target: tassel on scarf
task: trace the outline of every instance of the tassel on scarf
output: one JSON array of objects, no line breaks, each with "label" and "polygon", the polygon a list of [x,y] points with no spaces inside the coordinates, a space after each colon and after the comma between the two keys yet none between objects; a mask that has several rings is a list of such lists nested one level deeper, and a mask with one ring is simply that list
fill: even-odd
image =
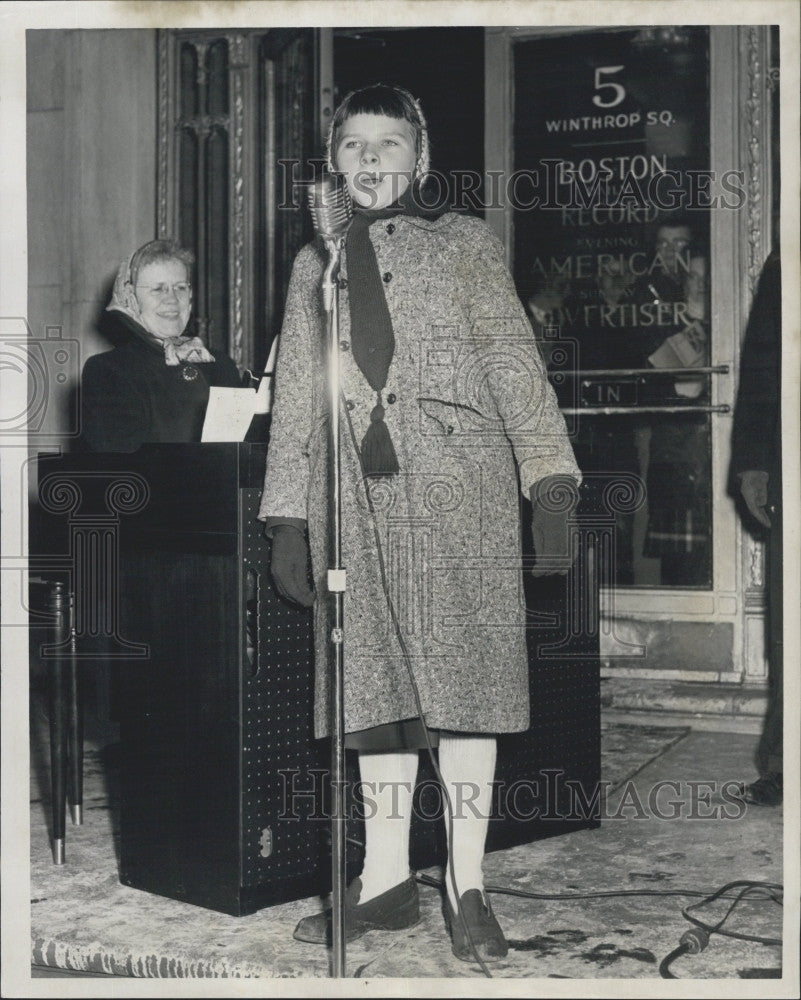
[{"label": "tassel on scarf", "polygon": [[370,225],[377,220],[402,215],[438,218],[444,209],[430,210],[421,208],[414,192],[420,189],[416,182],[414,188],[410,185],[398,201],[384,209],[372,211],[358,208],[348,231],[346,245],[348,270],[352,357],[370,386],[378,395],[378,401],[371,414],[371,423],[362,443],[362,463],[365,474],[392,475],[399,473],[397,457],[384,417],[381,394],[386,384],[395,349],[394,333],[376,256],[369,234]]},{"label": "tassel on scarf", "polygon": [[385,412],[379,392],[377,405],[373,409],[370,415],[370,425],[362,441],[361,450],[363,471],[367,475],[393,475],[399,473],[399,466],[393,443],[387,426],[384,420]]}]

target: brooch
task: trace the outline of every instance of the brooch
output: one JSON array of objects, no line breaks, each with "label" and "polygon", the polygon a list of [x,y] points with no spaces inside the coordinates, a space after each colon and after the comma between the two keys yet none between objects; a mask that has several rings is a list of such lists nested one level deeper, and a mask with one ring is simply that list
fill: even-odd
[{"label": "brooch", "polygon": [[196,367],[190,364],[182,365],[182,376],[185,381],[193,381],[197,379],[199,373]]}]

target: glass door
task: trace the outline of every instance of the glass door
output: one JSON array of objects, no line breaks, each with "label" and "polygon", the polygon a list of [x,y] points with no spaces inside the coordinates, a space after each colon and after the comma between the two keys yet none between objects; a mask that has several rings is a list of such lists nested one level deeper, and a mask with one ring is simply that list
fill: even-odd
[{"label": "glass door", "polygon": [[638,29],[522,41],[516,46],[514,68],[515,115],[513,165],[519,191],[530,177],[530,191],[514,207],[514,271],[518,290],[530,314],[571,429],[575,450],[594,505],[603,497],[614,515],[614,538],[604,576],[615,586],[712,588],[711,418],[710,381],[716,373],[710,366],[711,329],[707,280],[709,268],[709,34],[704,28],[680,28],[662,32]]},{"label": "glass door", "polygon": [[601,648],[609,670],[714,682],[764,678],[760,546],[743,530],[729,487],[730,438],[740,341],[756,279],[771,244],[770,108],[772,79],[769,30],[758,26],[646,26],[561,28],[487,28],[485,168],[494,196],[485,216],[505,244],[519,294],[538,337],[585,475],[584,503],[604,516],[613,536],[600,568],[603,612]]}]

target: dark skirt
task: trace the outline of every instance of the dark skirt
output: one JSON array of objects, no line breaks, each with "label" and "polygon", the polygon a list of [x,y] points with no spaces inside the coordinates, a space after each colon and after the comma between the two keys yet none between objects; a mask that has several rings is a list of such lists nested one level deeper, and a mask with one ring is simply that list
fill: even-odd
[{"label": "dark skirt", "polygon": [[[426,748],[427,744],[422,720],[417,716],[352,732],[345,734],[345,746],[349,749],[354,749],[364,752],[396,752],[416,750]],[[429,739],[432,748],[439,745],[439,730],[428,729]]]}]

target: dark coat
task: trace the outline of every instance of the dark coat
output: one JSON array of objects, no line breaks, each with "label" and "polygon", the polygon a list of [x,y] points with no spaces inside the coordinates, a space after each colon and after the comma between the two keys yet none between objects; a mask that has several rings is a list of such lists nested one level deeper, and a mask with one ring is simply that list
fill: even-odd
[{"label": "dark coat", "polygon": [[765,262],[753,301],[743,343],[739,377],[739,385],[732,432],[732,475],[753,470],[767,471],[774,482],[778,482],[781,470],[780,402],[781,396],[781,290],[780,256],[776,251]]},{"label": "dark coat", "polygon": [[770,689],[768,707],[756,756],[760,775],[783,771],[783,536],[782,485],[781,378],[782,343],[781,306],[781,269],[779,251],[774,251],[767,259],[762,270],[751,308],[743,342],[739,374],[740,378],[732,431],[731,486],[733,492],[739,493],[738,474],[750,471],[762,471],[768,474],[767,510],[771,524],[767,539],[767,628]]},{"label": "dark coat", "polygon": [[[340,331],[343,371],[342,446],[343,562],[348,572],[345,596],[345,720],[347,733],[418,715],[400,642],[386,600],[391,596],[428,725],[436,728],[489,733],[523,730],[529,726],[528,667],[520,537],[520,495],[549,474],[581,477],[529,324],[503,260],[503,248],[481,221],[450,213],[435,221],[404,216],[372,223],[369,232],[383,281],[396,347],[385,390],[386,420],[402,471],[396,476],[364,483],[356,450],[367,429],[376,397],[354,361],[351,349],[347,253],[343,255]],[[325,261],[310,245],[297,258],[289,288],[276,372],[277,380],[261,518],[307,519],[316,591],[316,734],[325,735],[328,723],[327,508],[327,388],[323,350],[325,326],[320,306],[320,283]]]},{"label": "dark coat", "polygon": [[83,368],[81,388],[82,436],[87,449],[98,452],[133,452],[143,443],[178,443],[200,441],[210,386],[239,387],[241,380],[237,367],[229,357],[219,354],[213,363],[169,365],[165,363],[163,349],[135,331],[135,324],[120,316],[114,331],[121,343],[112,350],[89,358]]}]

